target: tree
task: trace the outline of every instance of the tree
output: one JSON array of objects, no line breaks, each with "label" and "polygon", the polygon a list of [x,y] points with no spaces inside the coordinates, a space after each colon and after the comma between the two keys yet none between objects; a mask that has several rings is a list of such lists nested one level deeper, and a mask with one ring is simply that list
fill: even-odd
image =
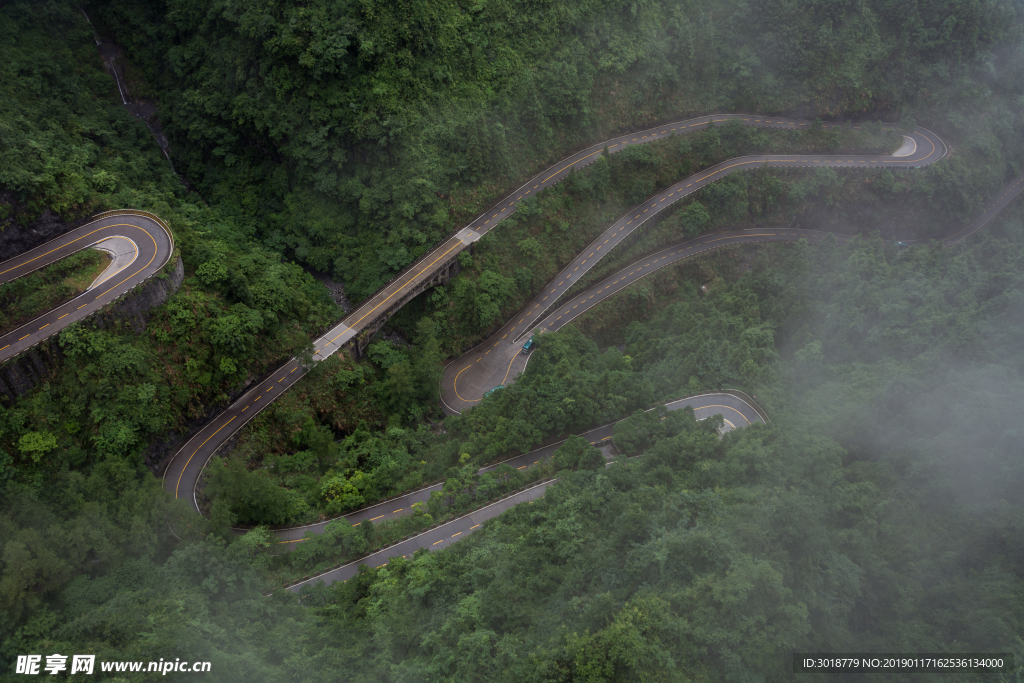
[{"label": "tree", "polygon": [[20,452],[30,457],[33,461],[37,462],[47,453],[57,447],[57,441],[56,436],[49,432],[32,432],[25,433],[18,442],[18,448]]},{"label": "tree", "polygon": [[432,406],[436,404],[440,395],[440,380],[444,370],[443,363],[445,358],[436,335],[436,325],[430,317],[424,316],[417,324],[417,344],[414,348],[413,355],[413,366],[418,388],[418,398],[426,406]]},{"label": "tree", "polygon": [[595,470],[604,466],[605,460],[600,450],[592,445],[585,439],[579,436],[572,435],[557,449],[553,456],[556,469],[586,469]]},{"label": "tree", "polygon": [[695,200],[684,209],[679,215],[679,224],[683,230],[683,234],[689,237],[693,237],[699,235],[710,221],[711,217],[706,207],[700,202]]},{"label": "tree", "polygon": [[241,524],[282,524],[301,518],[307,508],[305,501],[296,493],[280,487],[264,473],[248,471],[243,461],[236,458],[228,458],[220,461],[219,466],[216,460],[207,470],[208,478],[205,493],[209,498],[222,498],[227,501],[232,512]]},{"label": "tree", "polygon": [[367,489],[371,482],[368,476],[357,470],[349,478],[341,475],[336,475],[323,482],[320,491],[321,495],[328,503],[326,510],[329,515],[336,515],[346,511],[356,509],[363,505],[365,501],[363,491]]},{"label": "tree", "polygon": [[389,367],[385,375],[384,381],[377,386],[379,399],[391,415],[399,416],[404,420],[418,414],[418,400],[422,386],[417,383],[417,377],[408,361],[402,361]]},{"label": "tree", "polygon": [[490,270],[484,270],[477,281],[461,278],[456,279],[453,296],[457,314],[468,332],[475,333],[486,330],[500,315],[501,307],[515,291],[515,284],[512,279]]}]

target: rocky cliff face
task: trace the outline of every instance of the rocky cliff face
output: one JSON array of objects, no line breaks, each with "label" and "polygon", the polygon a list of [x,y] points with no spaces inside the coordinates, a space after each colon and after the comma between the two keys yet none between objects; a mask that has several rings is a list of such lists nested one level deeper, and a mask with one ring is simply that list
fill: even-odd
[{"label": "rocky cliff face", "polygon": [[128,319],[134,332],[139,335],[145,330],[150,310],[166,302],[181,286],[184,276],[184,269],[182,261],[179,255],[171,272],[167,273],[167,268],[107,307],[94,316],[95,324],[102,329],[113,322]]},{"label": "rocky cliff face", "polygon": [[[69,222],[65,222],[56,214],[47,209],[36,220],[22,224],[16,223],[12,218],[0,224],[0,262],[13,258],[22,253],[38,246],[88,222],[91,218],[85,218]],[[0,193],[0,204],[8,203],[9,198]]]}]

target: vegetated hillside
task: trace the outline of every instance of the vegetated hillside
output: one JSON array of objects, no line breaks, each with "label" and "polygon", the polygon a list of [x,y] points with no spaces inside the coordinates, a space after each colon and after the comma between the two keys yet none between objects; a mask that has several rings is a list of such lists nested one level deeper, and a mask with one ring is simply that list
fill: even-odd
[{"label": "vegetated hillside", "polygon": [[[589,459],[533,504],[519,506],[448,549],[393,562],[347,583],[307,591],[301,609],[292,595],[260,596],[295,556],[277,558],[263,529],[226,544],[217,526],[193,519],[197,535],[174,547],[164,543],[164,508],[147,499],[147,485],[127,476],[118,495],[105,491],[98,474],[67,479],[73,503],[58,511],[8,488],[2,529],[6,559],[3,609],[13,616],[3,652],[86,651],[120,659],[178,656],[212,661],[220,680],[335,680],[340,669],[348,680],[675,680],[749,678],[789,680],[784,657],[789,651],[1011,651],[1021,656],[1022,605],[1013,598],[1024,584],[1024,472],[1018,457],[1016,408],[1024,397],[1021,373],[1024,226],[1019,205],[988,232],[957,249],[916,248],[899,253],[877,240],[817,248],[772,244],[739,280],[721,280],[706,298],[688,297],[628,329],[626,353],[600,350],[572,328],[543,338],[524,378],[462,418],[448,420],[439,447],[477,455],[518,430],[574,428],[593,412],[626,410],[709,384],[745,381],[767,406],[773,423],[732,432],[723,439],[685,413],[637,413],[616,428],[615,440],[625,454],[645,457],[597,469]],[[356,551],[374,541],[372,524],[319,542],[309,561],[338,550]]]},{"label": "vegetated hillside", "polygon": [[345,584],[306,592],[306,604],[318,608],[318,665],[345,668],[351,679],[522,680],[789,680],[786,654],[792,651],[1023,652],[1024,607],[1014,597],[1024,584],[1024,502],[1016,409],[1023,397],[1024,281],[1020,275],[1024,211],[1019,204],[985,233],[959,249],[916,248],[902,253],[877,239],[815,248],[771,245],[739,281],[718,281],[707,298],[692,297],[628,328],[625,356],[613,347],[603,353],[571,328],[543,338],[524,378],[448,425],[466,453],[494,440],[483,435],[528,434],[528,426],[627,404],[641,392],[654,401],[717,384],[741,383],[754,389],[772,416],[772,424],[735,431],[721,440],[683,413],[638,413],[616,427],[615,440],[625,455],[644,454],[639,460],[568,474],[540,500],[516,508],[445,551],[392,562]]},{"label": "vegetated hillside", "polygon": [[[379,348],[372,366],[335,363],[271,425],[270,438],[293,438],[292,471],[329,457],[362,455],[413,466],[423,453],[437,454],[425,477],[469,455],[476,460],[702,387],[742,381],[763,398],[777,425],[717,440],[681,418],[617,435],[623,446],[652,456],[604,475],[578,474],[548,501],[524,507],[464,544],[308,597],[305,610],[291,596],[261,597],[271,582],[300,568],[276,557],[263,530],[235,540],[224,529],[230,509],[203,521],[170,504],[140,462],[150,441],[181,430],[265,368],[304,347],[310,333],[338,315],[320,288],[279,250],[341,273],[367,292],[441,228],[440,207],[453,222],[541,161],[627,121],[722,108],[750,87],[766,111],[807,100],[827,113],[857,112],[854,92],[884,93],[874,104],[931,103],[975,151],[990,151],[992,174],[965,180],[974,202],[1019,160],[1018,6],[997,3],[915,10],[863,4],[846,16],[832,7],[682,7],[674,24],[653,4],[616,9],[607,36],[628,68],[598,64],[594,31],[544,28],[573,23],[553,6],[522,13],[521,46],[549,49],[512,76],[529,83],[564,69],[566,87],[592,88],[575,105],[546,81],[543,88],[480,91],[480,135],[508,130],[507,155],[484,135],[480,162],[462,162],[452,121],[473,120],[459,104],[442,117],[427,97],[408,108],[426,113],[382,148],[368,126],[320,143],[302,121],[288,147],[255,125],[237,122],[222,102],[183,96],[210,69],[219,92],[255,68],[254,96],[271,118],[283,116],[268,81],[290,69],[258,70],[241,43],[272,51],[278,23],[254,24],[239,34],[231,6],[96,5],[128,49],[166,108],[184,101],[176,145],[206,199],[187,193],[166,166],[148,131],[120,107],[82,16],[70,3],[6,2],[1,7],[0,188],[5,229],[29,225],[47,209],[73,222],[101,209],[134,206],[161,214],[174,229],[188,272],[181,293],[151,315],[145,334],[81,326],[61,336],[68,360],[53,381],[0,412],[0,667],[20,653],[96,653],[101,659],[210,659],[218,680],[335,680],[340,670],[354,678],[628,678],[741,674],[789,677],[777,664],[786,648],[941,650],[953,641],[968,649],[1019,650],[1021,588],[1021,486],[1014,407],[1020,404],[1020,208],[957,252],[913,251],[899,257],[876,242],[804,253],[782,246],[743,280],[723,282],[706,301],[687,298],[627,330],[628,353],[605,352],[571,329],[542,342],[524,380],[438,431],[372,431],[423,399],[430,373],[409,374],[416,360],[438,354],[429,324],[410,352]],[[360,182],[352,196],[309,188],[323,169]],[[750,46],[736,60],[714,47],[727,19]],[[813,181],[803,197],[843,207],[845,184]],[[360,544],[340,534],[308,552],[312,563]],[[338,446],[310,415],[307,398],[320,419],[358,437]],[[305,150],[344,149],[346,161],[298,162]],[[882,36],[885,59],[876,56],[858,30]],[[682,59],[651,61],[656,56],[681,41]],[[190,51],[172,25],[205,43]],[[331,403],[353,407],[348,422],[339,422]],[[597,27],[606,9],[581,8]],[[578,74],[586,62],[595,68],[594,86]],[[401,486],[401,472],[378,486]],[[379,541],[367,524],[363,543]],[[353,260],[337,263],[335,245]]]},{"label": "vegetated hillside", "polygon": [[[320,379],[311,379],[244,429],[231,459],[243,460],[251,472],[235,481],[233,493],[219,483],[208,490],[223,496],[240,520],[255,523],[308,522],[324,514],[333,515],[444,478],[448,467],[457,467],[460,451],[439,447],[427,426],[385,439],[356,428],[354,397],[376,394],[396,426],[436,405],[436,380],[431,381],[431,362],[439,349],[454,357],[513,313],[565,262],[638,198],[716,160],[781,145],[801,151],[883,140],[878,131],[865,137],[870,125],[858,131],[775,132],[728,125],[632,150],[599,161],[539,196],[461,258],[464,267],[460,278],[405,306],[388,326],[419,342],[410,350],[383,340],[370,345],[369,362],[331,364]],[[956,156],[957,175],[950,174],[948,159],[933,168],[897,172],[821,169],[813,173],[767,169],[732,175],[682,204],[656,224],[637,232],[635,243],[612,252],[574,288],[580,292],[638,257],[709,229],[751,227],[767,223],[824,229],[836,225],[845,234],[877,235],[877,220],[884,220],[888,240],[949,235],[969,222],[966,206],[976,211],[977,197],[963,196],[957,184],[964,175],[989,173],[983,156],[975,149]],[[733,279],[756,249],[748,247],[698,259],[640,283],[580,321],[579,326],[617,344],[626,340],[628,325],[720,278]],[[522,452],[546,438],[621,417],[637,407],[649,405],[651,392],[634,392],[630,382],[611,376],[603,380],[618,386],[621,402],[598,408],[589,400],[553,410],[543,398],[527,420],[507,420],[498,437],[472,453],[480,465],[506,452]],[[758,318],[738,318],[726,325],[695,324],[695,329],[712,331],[712,338],[734,344],[744,363],[763,358],[766,332]],[[681,394],[730,384],[747,387],[757,382],[761,361],[743,371],[707,378],[692,373],[651,375],[656,385],[667,381]],[[331,447],[314,435],[333,430],[347,435]],[[704,342],[691,337],[684,348],[690,353]],[[579,419],[551,421],[570,412]],[[272,480],[288,490],[274,490]]]},{"label": "vegetated hillside", "polygon": [[364,298],[437,241],[531,173],[577,147],[622,130],[682,116],[733,110],[842,119],[862,116],[918,119],[955,132],[989,152],[994,177],[967,182],[968,193],[992,192],[1010,164],[1024,165],[1020,132],[1021,4],[1004,0],[897,2],[890,1],[801,3],[704,0],[632,2],[590,0],[415,2],[284,1],[270,4],[198,3],[187,0],[94,0],[87,4],[103,31],[124,46],[137,67],[135,79],[156,97],[180,167],[209,200],[232,206],[254,226],[256,235],[272,248],[344,280],[354,298]]},{"label": "vegetated hillside", "polygon": [[38,315],[49,310],[83,292],[105,270],[111,259],[104,253],[91,249],[78,252],[28,276],[0,285],[0,333],[4,334],[33,319]]},{"label": "vegetated hillside", "polygon": [[[249,231],[228,213],[187,192],[170,170],[147,128],[119,105],[113,80],[104,72],[87,24],[71,4],[24,2],[0,6],[0,62],[4,95],[0,100],[0,213],[5,233],[31,239],[37,220],[44,214],[51,228],[58,217],[73,225],[104,209],[132,207],[156,212],[170,224],[187,271],[182,289],[164,306],[150,313],[146,330],[141,336],[116,326],[98,331],[87,322],[68,329],[56,339],[66,358],[48,383],[11,405],[0,406],[0,481],[12,481],[63,508],[70,469],[89,477],[94,468],[112,467],[135,473],[152,441],[177,435],[247,381],[309,345],[309,334],[341,316],[323,287],[300,268],[252,240]],[[21,282],[7,286],[20,292]]]}]

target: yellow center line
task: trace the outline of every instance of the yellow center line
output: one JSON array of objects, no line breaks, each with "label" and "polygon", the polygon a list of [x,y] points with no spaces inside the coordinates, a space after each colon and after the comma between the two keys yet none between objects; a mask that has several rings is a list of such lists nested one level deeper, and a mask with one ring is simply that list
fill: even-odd
[{"label": "yellow center line", "polygon": [[193,453],[186,462],[179,476],[175,491],[175,497],[178,498],[178,489],[180,485],[181,478],[195,454],[211,439],[225,427],[232,422],[236,418],[233,416],[228,420],[200,445]]},{"label": "yellow center line", "polygon": [[133,277],[144,271],[155,259],[158,249],[156,241],[149,232],[140,226],[131,226],[137,228],[146,234],[150,238],[153,243],[154,251],[153,255],[147,264],[134,273],[95,297],[94,301],[100,298],[126,282]]},{"label": "yellow center line", "polygon": [[481,399],[465,399],[460,396],[457,390],[457,383],[459,375],[463,372],[471,367],[471,365],[468,365],[464,368],[458,373],[453,381],[453,389],[460,400],[466,402],[477,402]]},{"label": "yellow center line", "polygon": [[604,150],[599,150],[585,156],[575,161],[553,173],[542,181],[545,182],[556,175],[580,162],[581,161],[597,154]]},{"label": "yellow center line", "polygon": [[79,237],[62,244],[49,251],[26,261],[20,263],[4,271],[0,271],[0,275],[2,275],[44,257],[97,232],[111,228],[118,227],[133,227],[145,231],[141,226],[130,224],[114,224],[112,225],[99,227]]},{"label": "yellow center line", "polygon": [[510,361],[506,374],[501,383],[502,384],[504,384],[507,379],[509,373],[511,369],[511,366],[517,357],[517,355],[513,355],[512,359]]}]

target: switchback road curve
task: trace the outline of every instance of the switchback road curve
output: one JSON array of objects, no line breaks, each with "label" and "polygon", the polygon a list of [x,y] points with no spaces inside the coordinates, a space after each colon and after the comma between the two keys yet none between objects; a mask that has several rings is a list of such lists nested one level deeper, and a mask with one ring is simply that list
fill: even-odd
[{"label": "switchback road curve", "polygon": [[[541,322],[545,313],[584,275],[610,251],[643,224],[677,202],[731,173],[767,166],[780,167],[915,168],[936,162],[947,154],[946,146],[937,136],[922,127],[904,136],[905,142],[893,155],[849,155],[825,154],[803,155],[758,155],[739,157],[722,162],[682,180],[633,209],[613,224],[571,262],[518,314],[480,346],[447,366],[442,379],[442,403],[448,413],[457,414],[479,402],[487,391],[506,383],[524,369],[528,358],[519,353],[523,343],[534,330],[547,331],[560,319],[573,313],[565,322],[618,290],[607,286],[600,297],[589,291],[588,305],[581,307],[582,302],[574,301],[570,310],[546,326]],[[704,250],[701,246],[713,244],[710,248],[755,241],[794,241],[800,238],[789,231],[755,230],[702,236],[678,258],[684,258]],[[809,125],[807,121],[738,115],[726,117],[709,117],[713,121],[739,121],[745,125],[799,128]],[[626,144],[634,144],[684,132],[702,124],[671,124],[650,135],[634,135],[609,141],[608,149]]]},{"label": "switchback road curve", "polygon": [[[530,317],[530,306],[539,311],[544,311],[533,302],[515,316],[487,341],[446,366],[442,381],[442,403],[448,413],[457,414],[479,402],[485,392],[497,386],[511,383],[526,367],[530,356],[521,353],[522,344],[527,332],[537,331],[546,332],[556,331],[595,306],[613,296],[629,285],[666,266],[710,250],[739,244],[761,242],[791,242],[803,239],[814,245],[830,234],[840,243],[848,241],[850,236],[819,231],[785,228],[760,228],[754,229],[711,233],[668,247],[639,259],[557,307],[545,317],[540,314],[533,316],[534,327],[521,329],[516,337],[512,337],[519,323]],[[984,207],[977,218],[965,228],[942,240],[944,246],[952,246],[980,229],[1003,208],[1024,190],[1024,174],[1020,174]],[[906,244],[920,243],[925,240],[910,240]],[[550,282],[546,289],[558,291]]]},{"label": "switchback road curve", "polygon": [[[737,120],[745,125],[790,129],[809,126],[810,121],[738,115],[714,115],[665,125],[601,142],[573,155],[541,173],[430,252],[314,342],[314,360],[323,360],[370,325],[378,314],[434,274],[440,264],[494,228],[504,218],[514,212],[519,202],[594,161],[606,147],[613,154],[629,146],[706,128],[708,124]],[[906,143],[900,150],[903,155],[762,155],[737,158],[710,168],[678,184],[628,214],[571,264],[538,297],[538,301],[527,311],[532,319],[509,323],[509,333],[522,322],[527,322],[516,336],[522,336],[541,315],[579,276],[594,264],[582,262],[607,251],[631,231],[667,205],[729,173],[766,164],[774,166],[814,166],[907,168],[931,164],[946,155],[946,147],[937,136],[921,128],[905,136]],[[303,376],[306,371],[295,358],[237,400],[190,439],[173,458],[164,473],[164,488],[199,512],[197,488],[202,470],[221,444]],[[393,515],[408,514],[408,506],[398,499],[345,516],[350,521],[385,519]],[[328,521],[312,525],[274,530],[281,543],[296,543],[308,532],[322,532]]]},{"label": "switchback road curve", "polygon": [[[815,244],[830,234],[840,242],[848,241],[849,237],[820,231],[792,229],[752,229],[711,233],[666,248],[639,259],[563,304],[559,305],[547,317],[535,316],[536,324],[526,332],[552,332],[560,329],[590,309],[613,296],[631,284],[666,266],[711,250],[733,245],[766,242],[790,242],[804,239]],[[483,394],[497,386],[511,384],[526,368],[530,356],[521,352],[525,332],[517,338],[511,336],[516,328],[512,321],[522,322],[528,311],[523,310],[487,341],[446,366],[441,382],[443,406],[449,414],[458,414],[481,401]]]},{"label": "switchback road curve", "polygon": [[72,300],[45,313],[28,323],[0,337],[0,363],[8,360],[52,336],[73,323],[83,319],[115,300],[157,273],[168,263],[174,250],[174,240],[168,227],[156,216],[144,212],[128,211],[113,211],[100,214],[91,222],[0,264],[0,284],[4,284],[109,238],[124,238],[134,243],[136,255],[134,259],[112,276]]},{"label": "switchback road curve", "polygon": [[[538,315],[533,318],[535,325],[526,331],[552,332],[556,331],[633,283],[666,266],[710,250],[740,244],[760,242],[792,242],[804,239],[814,245],[830,234],[840,243],[848,241],[851,236],[819,231],[785,228],[762,228],[711,233],[662,249],[639,259],[557,307],[545,317]],[[509,384],[525,369],[530,356],[520,353],[526,333],[522,329],[516,337],[511,337],[517,324],[530,317],[530,305],[542,310],[533,302],[515,316],[487,341],[461,357],[449,363],[442,378],[442,402],[447,412],[457,414],[479,402],[485,392],[499,385]],[[979,230],[1004,207],[1024,190],[1024,173],[1004,187],[982,210],[977,218],[965,228],[942,240],[944,246],[952,246]],[[906,244],[920,243],[925,240],[910,240]],[[550,282],[547,288],[555,291]]]}]

